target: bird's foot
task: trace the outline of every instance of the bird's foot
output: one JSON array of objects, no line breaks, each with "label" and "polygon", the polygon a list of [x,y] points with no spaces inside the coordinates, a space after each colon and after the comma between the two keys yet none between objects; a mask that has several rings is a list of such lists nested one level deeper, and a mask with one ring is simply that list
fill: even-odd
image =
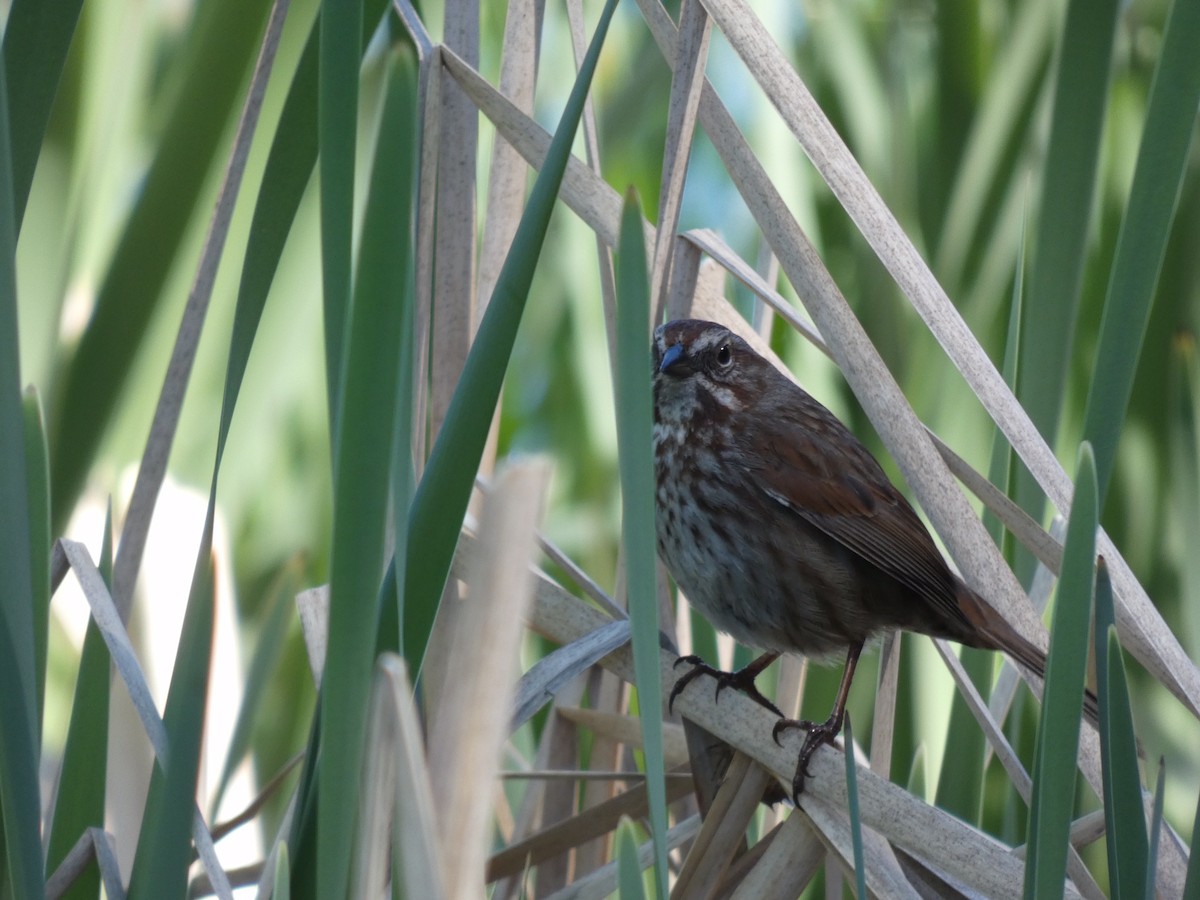
[{"label": "bird's foot", "polygon": [[669,712],[673,709],[673,702],[692,681],[702,674],[711,675],[716,681],[715,697],[719,699],[720,693],[727,687],[734,688],[782,718],[784,714],[756,688],[755,679],[765,666],[761,664],[761,658],[734,672],[726,672],[708,665],[697,655],[681,656],[675,663],[675,667],[686,663],[693,667],[678,679],[669,696],[668,703]]},{"label": "bird's foot", "polygon": [[795,804],[799,806],[799,796],[803,792],[806,779],[811,776],[807,766],[817,749],[824,744],[831,744],[841,731],[843,719],[836,713],[823,723],[815,723],[809,720],[797,720],[782,718],[774,726],[772,735],[777,744],[781,744],[780,736],[784,731],[795,728],[805,730],[807,734],[800,751],[796,768],[792,783],[792,799]]}]

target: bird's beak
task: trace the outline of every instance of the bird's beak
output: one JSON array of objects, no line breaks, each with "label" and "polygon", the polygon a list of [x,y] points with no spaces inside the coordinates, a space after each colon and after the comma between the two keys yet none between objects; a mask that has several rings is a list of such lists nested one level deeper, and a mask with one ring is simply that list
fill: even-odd
[{"label": "bird's beak", "polygon": [[662,357],[658,367],[660,372],[671,375],[680,376],[684,375],[691,371],[691,367],[682,343],[676,343],[667,348]]}]

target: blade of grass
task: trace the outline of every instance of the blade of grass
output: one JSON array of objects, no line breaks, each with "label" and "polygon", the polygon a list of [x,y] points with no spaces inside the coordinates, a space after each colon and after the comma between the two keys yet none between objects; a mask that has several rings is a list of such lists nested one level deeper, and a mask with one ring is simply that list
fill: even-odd
[{"label": "blade of grass", "polygon": [[332,434],[336,433],[343,375],[343,357],[352,288],[351,265],[353,225],[355,165],[363,12],[363,0],[331,0],[323,4],[319,19],[319,48],[317,125],[319,146],[321,249],[324,314],[326,375]]},{"label": "blade of grass", "polygon": [[1123,659],[1115,628],[1111,589],[1106,566],[1102,557],[1098,566],[1096,586],[1095,644],[1101,725],[1100,730],[1103,778],[1103,796],[1106,825],[1106,845],[1112,896],[1130,898],[1142,896],[1148,852],[1137,749]]},{"label": "blade of grass", "polygon": [[1076,489],[1064,548],[1063,567],[1055,606],[1035,758],[1032,802],[1030,806],[1024,894],[1027,898],[1061,896],[1066,872],[1069,829],[1074,805],[1077,755],[1080,737],[1080,718],[1088,653],[1087,640],[1093,600],[1095,548],[1098,516],[1094,461],[1090,446],[1085,441],[1080,450]]},{"label": "blade of grass", "polygon": [[1160,757],[1150,825],[1150,836],[1143,884],[1140,894],[1132,896],[1151,897],[1156,896],[1156,878],[1159,842],[1163,821],[1163,807],[1165,783],[1165,759]]},{"label": "blade of grass", "polygon": [[650,803],[651,832],[656,848],[656,870],[660,897],[667,893],[665,770],[663,759],[662,714],[662,691],[658,668],[659,628],[656,577],[651,392],[650,379],[652,367],[647,324],[650,320],[650,295],[640,202],[633,188],[626,196],[616,267],[617,303],[617,359],[616,408],[622,504],[622,544],[626,573],[639,710],[641,720]]},{"label": "blade of grass", "polygon": [[854,747],[852,725],[848,714],[845,721],[844,740],[846,750],[844,754],[848,803],[849,825],[852,839],[854,871],[857,897],[866,897],[865,866],[863,854],[863,843],[862,826],[860,818],[857,782],[857,768],[854,758]]},{"label": "blade of grass", "polygon": [[479,528],[478,552],[472,556],[466,596],[455,616],[447,650],[459,666],[436,710],[430,712],[428,751],[431,792],[438,812],[436,823],[446,896],[455,900],[477,896],[484,879],[487,851],[491,844],[492,809],[484,799],[492,795],[505,744],[524,624],[535,582],[529,562],[535,550],[535,535],[549,474],[548,463],[535,459],[506,467],[485,500]]},{"label": "blade of grass", "polygon": [[[1117,0],[1069,0],[1060,38],[1049,139],[1046,150],[1023,336],[1025,364],[1019,370],[1016,396],[1036,427],[1052,444],[1056,434],[1075,329],[1081,283],[1086,254],[1086,241],[1093,202],[1104,115],[1108,98],[1112,55],[1119,7]],[[1045,500],[1033,477],[1019,470],[1017,480],[1017,501],[1039,521]]]},{"label": "blade of grass", "polygon": [[409,541],[404,597],[404,654],[407,663],[418,675],[461,525],[517,330],[583,106],[616,2],[607,0],[586,59],[569,98],[545,162],[538,177],[464,368],[446,417],[413,500],[409,518]]},{"label": "blade of grass", "polygon": [[1114,466],[1117,447],[1151,313],[1155,292],[1188,165],[1196,111],[1200,98],[1200,66],[1196,65],[1195,48],[1200,45],[1200,3],[1177,0],[1172,5],[1162,40],[1162,48],[1150,92],[1146,119],[1128,203],[1113,260],[1086,408],[1083,437],[1095,447],[1100,504],[1102,511]]},{"label": "blade of grass", "polygon": [[969,257],[983,237],[981,230],[988,217],[988,197],[1002,178],[1012,178],[1010,171],[1020,159],[1010,151],[1017,136],[1029,130],[1037,120],[1028,114],[1042,85],[1054,34],[1055,7],[1033,0],[1021,5],[1010,21],[1001,51],[996,54],[992,75],[984,86],[948,199],[937,247],[935,269],[953,295],[962,283]]},{"label": "blade of grass", "polygon": [[[78,836],[90,827],[103,830],[106,786],[104,774],[107,764],[111,658],[95,620],[89,618],[82,650],[49,837],[46,870],[53,873],[71,849]],[[107,510],[98,569],[105,583],[111,587],[112,567],[112,506],[110,501]],[[81,900],[98,896],[100,873],[98,868],[85,871],[64,896],[70,900]]]},{"label": "blade of grass", "polygon": [[25,389],[23,396],[25,463],[27,472],[31,586],[30,600],[33,617],[33,640],[35,683],[34,692],[37,709],[38,734],[41,734],[44,710],[50,597],[50,556],[52,543],[49,517],[50,493],[48,475],[49,464],[44,419],[37,390],[31,386]]},{"label": "blade of grass", "polygon": [[286,842],[282,842],[279,846],[278,854],[275,861],[274,878],[271,887],[271,900],[290,900],[290,867]]},{"label": "blade of grass", "polygon": [[638,857],[638,846],[635,828],[631,820],[623,817],[617,829],[618,893],[620,900],[644,900],[645,896],[643,876]]},{"label": "blade of grass", "polygon": [[[416,70],[406,51],[395,53],[389,63],[386,94],[364,220],[364,232],[354,296],[347,323],[344,369],[337,382],[339,398],[334,405],[334,515],[330,583],[329,641],[321,687],[324,710],[321,737],[321,764],[317,782],[321,800],[317,826],[317,895],[341,898],[346,892],[378,614],[379,591],[384,566],[398,365],[399,336],[410,254],[398,250],[410,240],[416,134]],[[354,71],[356,76],[358,26],[355,22]]]},{"label": "blade of grass", "polygon": [[1186,878],[1183,891],[1183,897],[1192,900],[1200,895],[1200,795],[1197,799],[1197,808],[1193,824]]},{"label": "blade of grass", "polygon": [[5,62],[12,143],[10,147],[14,201],[14,221],[19,232],[35,170],[53,104],[82,5],[82,0],[14,0],[6,22],[3,43],[3,55]]},{"label": "blade of grass", "polygon": [[7,886],[15,897],[37,897],[44,891],[40,835],[40,798],[38,792],[38,710],[33,604],[34,577],[31,571],[31,525],[25,454],[25,427],[21,396],[15,260],[16,234],[10,148],[9,114],[4,60],[0,60],[0,497],[6,498],[0,505],[0,593],[0,684],[7,686],[0,693],[0,806],[4,855],[7,859]]}]

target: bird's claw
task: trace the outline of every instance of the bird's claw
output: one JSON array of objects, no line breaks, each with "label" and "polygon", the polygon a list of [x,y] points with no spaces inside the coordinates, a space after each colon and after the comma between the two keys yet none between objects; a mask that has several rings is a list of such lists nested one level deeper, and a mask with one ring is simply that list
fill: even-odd
[{"label": "bird's claw", "polygon": [[669,712],[673,711],[673,703],[677,696],[696,678],[702,674],[711,675],[716,681],[714,701],[719,700],[720,693],[727,687],[734,688],[783,719],[783,713],[757,689],[755,681],[758,671],[749,666],[733,672],[726,672],[708,665],[697,655],[689,655],[678,658],[674,664],[676,668],[682,663],[690,664],[694,667],[678,679],[669,696],[668,703]]},{"label": "bird's claw", "polygon": [[772,732],[773,739],[781,746],[780,736],[784,731],[794,728],[805,730],[807,733],[799,754],[796,768],[792,783],[792,798],[795,805],[799,806],[799,797],[803,792],[806,779],[812,776],[808,769],[809,762],[818,748],[824,744],[832,744],[841,729],[841,722],[837,715],[822,723],[815,723],[809,720],[795,720],[782,718],[775,725]]}]

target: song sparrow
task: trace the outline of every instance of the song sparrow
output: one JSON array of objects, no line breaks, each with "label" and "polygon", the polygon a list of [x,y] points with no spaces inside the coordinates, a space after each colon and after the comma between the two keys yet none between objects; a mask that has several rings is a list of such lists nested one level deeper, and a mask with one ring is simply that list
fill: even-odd
[{"label": "song sparrow", "polygon": [[[903,629],[1006,653],[1041,676],[1045,669],[1045,657],[949,569],[922,522],[870,453],[836,417],[730,331],[710,321],[682,320],[661,325],[653,335],[657,550],[691,603],[717,627],[741,642],[766,652],[744,668],[730,674],[711,668],[697,657],[683,657],[693,668],[676,682],[671,701],[700,673],[715,675],[718,691],[733,686],[781,716],[772,735],[797,727],[807,731],[792,784],[794,800],[802,792],[811,755],[841,731],[848,692],[863,644],[884,630]],[[823,657],[845,649],[846,664],[833,712],[824,723],[790,720],[755,688],[754,678],[783,652]]]}]

